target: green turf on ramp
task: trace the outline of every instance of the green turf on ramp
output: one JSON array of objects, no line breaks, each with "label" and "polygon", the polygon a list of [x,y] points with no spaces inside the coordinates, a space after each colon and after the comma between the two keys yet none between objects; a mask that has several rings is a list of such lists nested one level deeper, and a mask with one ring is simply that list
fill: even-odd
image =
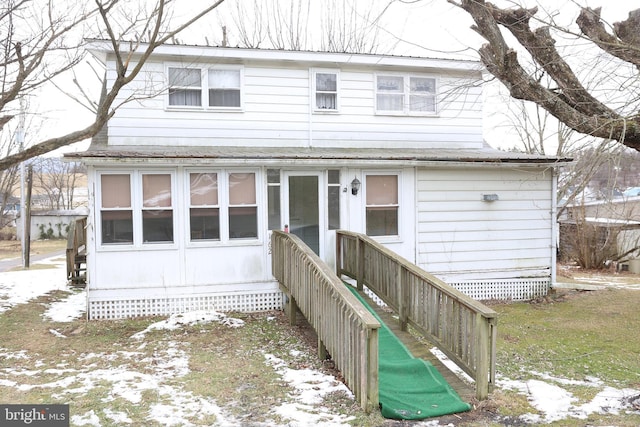
[{"label": "green turf on ramp", "polygon": [[413,357],[411,353],[387,326],[361,296],[353,286],[346,285],[379,321],[381,325],[378,336],[379,358],[379,399],[382,417],[393,419],[416,420],[467,411],[471,409],[470,405],[462,400],[456,392],[430,362]]}]

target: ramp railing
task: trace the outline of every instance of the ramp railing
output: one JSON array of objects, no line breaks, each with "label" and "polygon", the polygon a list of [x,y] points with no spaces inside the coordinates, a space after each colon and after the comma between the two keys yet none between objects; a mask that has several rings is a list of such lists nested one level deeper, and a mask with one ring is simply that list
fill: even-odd
[{"label": "ramp railing", "polygon": [[85,278],[81,273],[86,269],[81,266],[86,263],[86,232],[87,218],[83,217],[71,222],[68,233],[67,240],[66,255],[67,275],[67,279],[76,284],[85,282]]},{"label": "ramp railing", "polygon": [[324,358],[328,352],[345,379],[346,383],[362,407],[368,411],[378,406],[378,331],[380,324],[361,302],[350,292],[332,270],[309,248],[295,235],[274,230],[271,239],[272,263],[273,274],[288,297],[290,321],[294,323],[297,306],[318,335],[319,356]]},{"label": "ramp railing", "polygon": [[481,303],[476,301],[398,255],[367,236],[358,233],[338,231],[336,235],[336,262],[338,276],[345,275],[356,280],[359,291],[365,286],[375,293],[381,300],[399,314],[400,327],[405,330],[409,324],[422,334],[442,351],[463,370],[475,380],[477,399],[484,400],[495,384],[495,369],[497,326],[497,313]]}]

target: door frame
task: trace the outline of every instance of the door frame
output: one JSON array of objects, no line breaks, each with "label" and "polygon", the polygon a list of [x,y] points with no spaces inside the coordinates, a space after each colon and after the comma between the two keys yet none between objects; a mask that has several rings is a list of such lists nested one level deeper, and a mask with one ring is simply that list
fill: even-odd
[{"label": "door frame", "polygon": [[294,177],[315,176],[318,180],[318,231],[319,257],[324,260],[325,258],[325,247],[327,226],[325,213],[326,207],[325,170],[307,171],[283,170],[282,173],[284,183],[281,183],[282,195],[281,194],[282,210],[282,215],[284,224],[290,224],[289,187],[289,178]]}]

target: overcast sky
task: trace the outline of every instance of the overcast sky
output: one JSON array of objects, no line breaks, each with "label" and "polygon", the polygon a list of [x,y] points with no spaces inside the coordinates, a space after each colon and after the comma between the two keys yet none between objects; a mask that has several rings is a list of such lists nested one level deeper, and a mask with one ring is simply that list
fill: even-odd
[{"label": "overcast sky", "polygon": [[[377,22],[380,50],[376,53],[432,57],[449,57],[478,60],[476,50],[483,41],[471,28],[472,20],[465,12],[443,0],[345,0],[316,0],[308,2],[315,8],[330,5],[345,6],[345,11],[360,16],[376,16],[384,9],[384,13]],[[629,11],[640,8],[640,0],[523,0],[516,3],[530,7],[539,6],[539,18],[551,18],[559,24],[575,29],[575,19],[579,11],[578,4],[593,7],[602,6],[602,17],[610,23],[626,19]],[[251,5],[254,0],[227,0],[219,9],[178,38],[184,42],[192,44],[219,44],[222,39],[222,25],[227,27],[229,41],[232,46],[239,42],[235,17],[238,1]],[[57,132],[76,129],[80,120],[89,121],[92,115],[70,102],[63,102],[63,96],[54,89],[45,93],[40,106],[50,120],[49,129],[55,128]],[[498,119],[494,116],[488,123],[487,137],[494,147],[502,143],[491,136]],[[306,28],[310,31],[319,31],[319,12],[312,15]],[[272,4],[279,0],[260,0],[265,5],[261,12],[273,15]],[[86,149],[88,143],[78,143],[64,151]],[[315,35],[309,34],[310,49],[318,49],[318,42],[314,43]],[[493,0],[498,6],[507,6],[516,2],[506,0]],[[185,3],[183,10],[187,11],[193,8],[192,0],[177,0]],[[487,104],[488,109],[503,102],[499,100]],[[298,0],[280,0],[280,4],[287,5]]]}]

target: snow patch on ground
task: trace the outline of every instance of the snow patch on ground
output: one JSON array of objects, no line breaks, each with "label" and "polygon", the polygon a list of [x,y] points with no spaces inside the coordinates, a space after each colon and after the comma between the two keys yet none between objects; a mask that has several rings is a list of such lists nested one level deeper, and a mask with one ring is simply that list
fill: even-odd
[{"label": "snow patch on ground", "polygon": [[224,314],[213,311],[191,311],[193,312],[182,313],[171,315],[168,319],[157,322],[150,325],[144,330],[132,335],[131,338],[138,339],[142,339],[148,332],[156,330],[176,330],[186,326],[192,326],[200,324],[206,324],[216,322],[234,328],[244,326],[244,320],[228,317]]},{"label": "snow patch on ground", "polygon": [[86,291],[80,291],[78,292],[72,292],[66,299],[52,303],[42,316],[46,319],[55,322],[70,322],[81,318],[86,314],[87,298]]},{"label": "snow patch on ground", "polygon": [[289,383],[295,390],[291,396],[295,401],[291,403],[285,403],[271,410],[284,419],[289,420],[296,425],[344,426],[348,426],[353,417],[330,413],[327,408],[321,406],[323,399],[327,394],[340,391],[353,398],[351,391],[334,377],[314,370],[306,369],[291,369],[285,361],[271,354],[265,354],[266,364],[274,368],[285,382]]},{"label": "snow patch on ground", "polygon": [[[594,378],[590,378],[585,381],[568,380],[534,372],[533,374],[542,376],[545,380],[532,379],[524,381],[519,381],[498,377],[497,386],[502,389],[515,391],[526,396],[533,407],[538,410],[539,414],[526,414],[521,417],[522,421],[533,424],[549,423],[570,418],[586,419],[592,414],[619,414],[622,410],[634,411],[629,398],[640,394],[640,390],[628,389],[618,389],[607,386],[603,386],[601,380]],[[590,402],[580,404],[574,395],[559,385],[569,385],[602,388]]]}]

